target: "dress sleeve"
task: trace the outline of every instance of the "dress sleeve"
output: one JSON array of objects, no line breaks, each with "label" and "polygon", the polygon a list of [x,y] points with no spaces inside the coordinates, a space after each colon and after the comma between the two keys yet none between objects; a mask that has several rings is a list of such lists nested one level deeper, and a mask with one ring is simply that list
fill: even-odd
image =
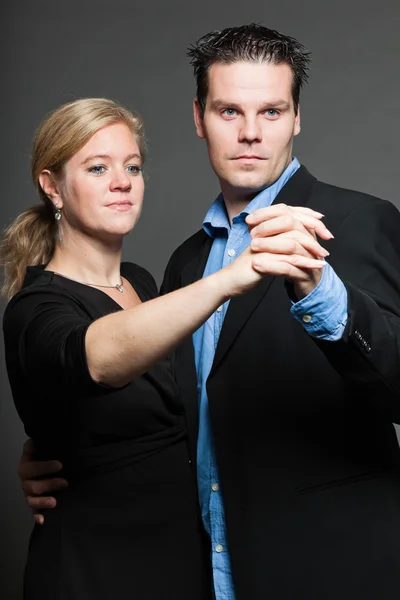
[{"label": "dress sleeve", "polygon": [[53,384],[59,389],[88,394],[97,393],[104,387],[94,382],[90,375],[86,358],[85,343],[86,332],[92,321],[78,302],[60,292],[37,289],[29,293],[21,293],[12,300],[6,309],[3,322],[7,367],[12,387],[17,377],[23,377],[38,390]]}]

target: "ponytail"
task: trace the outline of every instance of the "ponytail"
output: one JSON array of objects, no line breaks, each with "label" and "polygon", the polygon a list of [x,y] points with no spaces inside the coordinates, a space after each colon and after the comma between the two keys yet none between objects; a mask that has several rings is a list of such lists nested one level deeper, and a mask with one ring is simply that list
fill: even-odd
[{"label": "ponytail", "polygon": [[30,208],[21,213],[7,228],[0,243],[0,264],[3,268],[4,278],[1,293],[9,300],[22,288],[27,266],[36,266],[48,263],[53,255],[58,237],[58,229],[51,203],[47,202]]}]

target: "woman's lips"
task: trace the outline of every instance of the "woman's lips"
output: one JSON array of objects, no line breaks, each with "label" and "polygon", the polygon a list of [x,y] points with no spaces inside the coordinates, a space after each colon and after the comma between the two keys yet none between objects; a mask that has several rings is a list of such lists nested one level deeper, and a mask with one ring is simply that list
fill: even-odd
[{"label": "woman's lips", "polygon": [[106,207],[122,212],[130,210],[133,205],[132,202],[128,201],[119,201],[121,202],[116,202],[106,205]]}]

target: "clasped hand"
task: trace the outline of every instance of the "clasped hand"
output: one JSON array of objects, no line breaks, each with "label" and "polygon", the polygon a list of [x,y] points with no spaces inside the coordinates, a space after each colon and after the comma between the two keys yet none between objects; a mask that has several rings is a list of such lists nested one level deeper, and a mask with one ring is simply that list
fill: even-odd
[{"label": "clasped hand", "polygon": [[278,204],[266,208],[262,208],[249,215],[246,219],[252,239],[250,247],[255,254],[252,265],[259,274],[281,275],[293,283],[295,293],[298,299],[304,298],[317,286],[321,278],[325,259],[330,253],[318,243],[317,236],[328,241],[334,237],[321,220],[324,215],[311,209],[303,207],[291,207],[284,204]]}]

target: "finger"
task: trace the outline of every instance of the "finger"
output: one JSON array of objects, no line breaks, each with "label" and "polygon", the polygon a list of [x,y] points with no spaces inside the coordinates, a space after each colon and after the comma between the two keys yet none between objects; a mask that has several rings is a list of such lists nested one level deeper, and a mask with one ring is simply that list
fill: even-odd
[{"label": "finger", "polygon": [[42,511],[48,509],[54,508],[56,506],[57,502],[54,497],[40,496],[39,497],[35,496],[27,496],[27,502],[29,506],[34,512],[35,515],[38,511]]},{"label": "finger", "polygon": [[[283,274],[287,276],[287,264],[298,269],[322,269],[327,263],[323,260],[319,260],[300,255],[283,255],[264,253],[259,253],[253,258],[252,265],[257,272],[265,274],[279,275]],[[302,278],[305,279],[305,274],[302,272]]]},{"label": "finger", "polygon": [[262,237],[266,237],[275,235],[296,229],[299,230],[304,230],[303,224],[290,213],[276,217],[273,219],[264,221],[259,224],[250,231],[251,238]]},{"label": "finger", "polygon": [[276,265],[275,264],[274,273],[267,272],[265,265],[254,262],[253,266],[254,270],[262,275],[270,274],[277,276],[281,276],[288,280],[295,282],[296,280],[301,281],[305,279],[305,275],[303,270],[292,265],[288,262],[283,261]]},{"label": "finger", "polygon": [[[272,219],[293,212],[294,208],[281,203],[258,209],[250,214],[246,217],[246,223],[253,226],[258,224],[264,221]],[[299,207],[304,215],[308,215],[312,217],[321,219],[324,215],[322,213],[313,210],[306,207]]]},{"label": "finger", "polygon": [[333,235],[328,229],[322,221],[316,218],[308,216],[298,212],[293,212],[293,216],[302,223],[304,227],[308,229],[313,230],[317,233],[319,237],[326,240],[333,239]]},{"label": "finger", "polygon": [[59,472],[62,468],[62,463],[56,460],[50,461],[34,461],[30,460],[26,462],[21,460],[18,470],[18,474],[22,481],[27,479],[31,479],[45,475],[51,474]]},{"label": "finger", "polygon": [[23,450],[22,455],[25,458],[34,458],[36,450],[36,447],[33,440],[29,438],[24,442],[23,446]]},{"label": "finger", "polygon": [[[266,275],[281,276],[293,281],[305,281],[307,278],[307,269],[300,268],[300,266],[293,265],[289,260],[287,256],[285,260],[277,261],[271,262],[273,261],[253,259],[253,269],[261,275],[264,276]],[[258,257],[263,256],[261,253]]]},{"label": "finger", "polygon": [[22,487],[26,495],[31,495],[38,496],[49,493],[66,489],[68,487],[68,483],[65,479],[59,478],[50,478],[52,479],[34,480],[27,480],[22,483]]},{"label": "finger", "polygon": [[325,257],[330,255],[329,251],[320,244],[315,235],[314,230],[309,230],[303,227],[303,230],[295,230],[283,233],[278,237],[291,239],[295,240],[310,252],[314,254],[317,257]]},{"label": "finger", "polygon": [[310,207],[294,206],[288,205],[288,208],[292,210],[292,211],[299,212],[304,213],[302,214],[313,216],[320,219],[326,216],[322,213],[313,209],[308,208]]},{"label": "finger", "polygon": [[37,513],[33,515],[34,521],[35,519],[36,524],[40,526],[43,525],[44,521],[44,519],[43,515]]},{"label": "finger", "polygon": [[259,209],[250,214],[246,219],[247,224],[253,228],[262,222],[276,218],[276,217],[290,214],[303,223],[307,228],[314,229],[318,235],[324,239],[331,239],[334,237],[321,220],[324,215],[321,213],[305,207],[293,207],[282,204],[279,204]]},{"label": "finger", "polygon": [[299,231],[292,231],[275,236],[264,238],[256,238],[252,240],[250,246],[253,251],[260,252],[266,252],[288,254],[306,254],[311,253],[316,258],[326,257],[329,256],[329,252],[320,245],[311,235],[303,233]]}]

